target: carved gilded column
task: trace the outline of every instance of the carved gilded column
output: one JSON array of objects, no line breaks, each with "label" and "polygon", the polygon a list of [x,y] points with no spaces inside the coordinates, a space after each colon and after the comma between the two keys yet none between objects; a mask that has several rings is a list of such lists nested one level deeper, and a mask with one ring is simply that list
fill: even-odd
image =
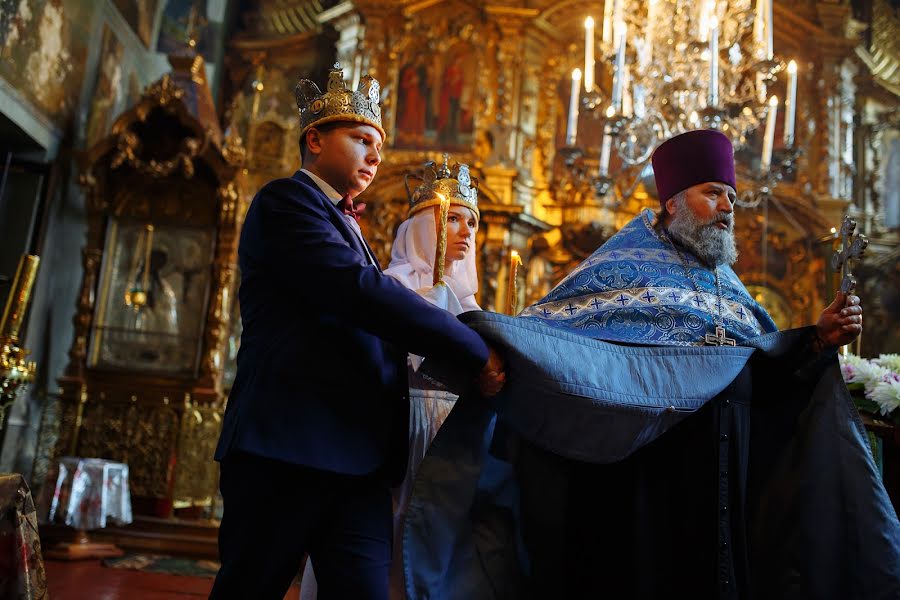
[{"label": "carved gilded column", "polygon": [[536,97],[537,108],[534,144],[534,151],[531,158],[531,178],[534,183],[534,195],[532,201],[532,215],[556,225],[561,224],[559,211],[548,210],[547,206],[555,202],[554,177],[554,167],[556,156],[557,124],[559,120],[560,101],[557,86],[547,83],[563,80],[567,77],[563,63],[560,59],[561,54],[547,51],[546,49],[556,47],[556,41],[541,32],[534,32],[528,45],[534,47],[541,61],[537,64],[536,75],[539,81]]},{"label": "carved gilded column", "polygon": [[816,126],[817,134],[809,149],[810,155],[808,166],[816,170],[810,178],[816,195],[828,221],[837,223],[846,211],[851,200],[853,173],[852,139],[855,87],[853,80],[856,67],[850,59],[854,46],[858,43],[858,33],[852,22],[850,5],[846,2],[828,2],[821,0],[815,4],[819,19],[827,35],[820,35],[817,41],[818,51],[818,68]]},{"label": "carved gilded column", "polygon": [[231,306],[237,256],[238,225],[237,212],[240,196],[237,188],[231,180],[219,188],[219,225],[213,271],[213,297],[209,308],[204,343],[204,354],[198,388],[207,388],[210,396],[198,398],[202,401],[215,401],[222,392],[223,352],[230,325]]},{"label": "carved gilded column", "polygon": [[521,153],[521,147],[524,142],[520,125],[521,103],[526,100],[521,92],[525,52],[524,33],[526,25],[540,13],[537,9],[509,7],[503,6],[488,6],[485,11],[497,26],[496,53],[498,66],[496,82],[495,131],[497,154],[502,163],[516,165]]},{"label": "carved gilded column", "polygon": [[343,68],[345,80],[352,82],[352,89],[356,89],[361,76],[366,72],[367,61],[360,47],[366,32],[366,28],[359,13],[350,2],[342,2],[330,9],[323,11],[318,18],[320,23],[332,25],[337,32],[339,37],[335,44],[336,58]]}]

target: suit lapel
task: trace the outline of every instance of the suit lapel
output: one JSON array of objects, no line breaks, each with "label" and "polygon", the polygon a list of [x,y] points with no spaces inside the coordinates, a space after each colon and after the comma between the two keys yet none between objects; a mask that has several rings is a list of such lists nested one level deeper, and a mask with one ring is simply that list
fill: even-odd
[{"label": "suit lapel", "polygon": [[[368,261],[367,249],[368,245],[363,248],[364,240],[352,230],[343,213],[335,207],[332,202],[311,178],[301,171],[297,171],[293,177],[310,187],[314,190],[330,214],[332,223],[344,238],[347,243],[359,253]],[[376,260],[376,267],[380,268]],[[371,256],[374,258],[374,252]]]},{"label": "suit lapel", "polygon": [[374,252],[371,247],[363,236],[362,240],[365,246],[368,251],[373,263],[379,271],[383,271],[383,270]]}]

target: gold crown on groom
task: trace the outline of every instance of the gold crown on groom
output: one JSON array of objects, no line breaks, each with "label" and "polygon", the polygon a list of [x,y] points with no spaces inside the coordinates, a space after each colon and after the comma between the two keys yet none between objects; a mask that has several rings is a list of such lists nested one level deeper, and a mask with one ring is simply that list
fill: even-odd
[{"label": "gold crown on groom", "polygon": [[295,89],[295,97],[301,121],[301,139],[310,128],[332,122],[355,122],[369,125],[377,129],[384,140],[386,136],[382,124],[380,104],[380,83],[367,74],[361,78],[356,91],[348,89],[344,80],[342,68],[337,62],[329,73],[326,91],[322,92],[316,83],[308,79],[301,79]]},{"label": "gold crown on groom", "polygon": [[[480,212],[478,208],[478,180],[470,176],[469,165],[457,163],[452,169],[448,167],[449,154],[444,154],[442,167],[435,169],[435,161],[430,161],[423,166],[419,173],[406,175],[405,182],[410,205],[408,215],[410,216],[428,207],[441,205],[441,196],[449,200],[450,204],[463,206],[469,208],[480,218]],[[409,185],[409,179],[415,179],[422,181],[420,185],[411,191]]]}]

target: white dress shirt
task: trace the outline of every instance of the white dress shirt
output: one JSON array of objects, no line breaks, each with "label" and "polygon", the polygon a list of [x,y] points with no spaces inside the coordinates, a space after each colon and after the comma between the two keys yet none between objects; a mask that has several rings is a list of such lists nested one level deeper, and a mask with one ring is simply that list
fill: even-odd
[{"label": "white dress shirt", "polygon": [[[305,168],[300,170],[313,180],[313,181],[332,203],[337,207],[343,198],[333,187],[315,174]],[[372,264],[377,264],[370,252],[364,238],[358,222],[352,215],[344,214],[343,216],[358,237],[366,253],[367,257]]]}]

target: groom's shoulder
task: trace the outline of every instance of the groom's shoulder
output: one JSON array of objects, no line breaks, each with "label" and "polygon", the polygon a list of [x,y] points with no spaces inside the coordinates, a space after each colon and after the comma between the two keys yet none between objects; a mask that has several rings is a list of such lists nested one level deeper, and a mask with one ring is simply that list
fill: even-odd
[{"label": "groom's shoulder", "polygon": [[316,210],[324,207],[325,195],[299,171],[292,176],[280,178],[269,181],[258,191],[251,205],[251,209],[262,210],[270,210],[277,207],[281,208],[292,205],[296,207]]}]

